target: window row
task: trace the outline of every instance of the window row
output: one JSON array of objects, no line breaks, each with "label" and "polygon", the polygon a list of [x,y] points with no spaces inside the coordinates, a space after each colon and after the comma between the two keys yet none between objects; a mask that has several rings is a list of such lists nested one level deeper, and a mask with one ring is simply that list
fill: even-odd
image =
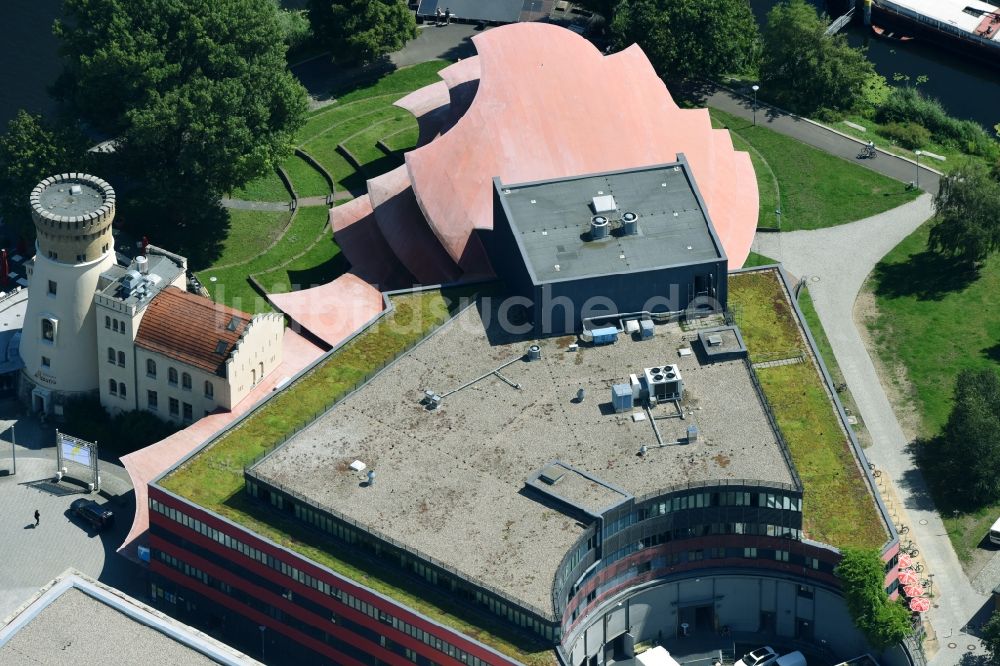
[{"label": "window row", "polygon": [[297,568],[264,552],[207,525],[203,522],[165,505],[154,499],[150,499],[150,509],[203,535],[298,582],[337,600],[352,608],[393,627],[437,650],[471,666],[487,666],[487,662],[484,662],[449,643],[398,618],[388,615],[384,611]]},{"label": "window row", "polygon": [[125,367],[126,361],[126,355],[124,351],[117,351],[111,347],[107,347],[107,362],[112,365],[116,364],[121,367]]},{"label": "window row", "polygon": [[127,392],[126,385],[113,379],[108,379],[108,389],[110,394],[117,396],[123,399],[127,398]]},{"label": "window row", "polygon": [[[181,403],[176,397],[168,397],[168,411],[170,416],[175,417],[181,416],[181,409],[183,410],[183,414],[182,418],[186,421],[193,421],[193,406],[189,403],[185,402]],[[159,407],[158,392],[153,390],[147,390],[147,409],[154,411],[158,411]]]},{"label": "window row", "polygon": [[106,315],[105,318],[105,328],[111,330],[114,332],[123,334],[126,333],[126,324],[124,320],[119,320]]},{"label": "window row", "polygon": [[[180,385],[183,390],[192,390],[192,378],[190,374],[185,372],[179,374],[176,368],[172,367],[168,367],[168,384],[174,386],[178,385],[178,376],[180,376]],[[152,359],[147,359],[146,364],[146,375],[150,378],[156,378],[158,371],[156,362]],[[214,385],[210,380],[205,380],[203,387],[205,398],[214,399]]]}]

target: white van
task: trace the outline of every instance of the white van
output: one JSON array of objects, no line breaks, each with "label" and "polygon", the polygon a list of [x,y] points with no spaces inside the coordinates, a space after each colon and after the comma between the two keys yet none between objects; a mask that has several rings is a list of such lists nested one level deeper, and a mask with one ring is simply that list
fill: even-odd
[{"label": "white van", "polygon": [[996,545],[1000,545],[1000,518],[998,518],[996,522],[994,522],[990,529],[989,538],[990,542]]},{"label": "white van", "polygon": [[807,666],[807,663],[802,653],[798,651],[792,652],[786,655],[779,656],[773,648],[768,646],[754,650],[743,656],[740,660],[736,662],[735,666]]}]

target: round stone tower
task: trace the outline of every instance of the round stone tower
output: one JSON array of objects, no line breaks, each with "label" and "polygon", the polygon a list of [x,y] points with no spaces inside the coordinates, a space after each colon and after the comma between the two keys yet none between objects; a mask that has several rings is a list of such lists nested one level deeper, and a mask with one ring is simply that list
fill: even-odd
[{"label": "round stone tower", "polygon": [[20,344],[27,386],[22,387],[22,394],[28,395],[33,410],[48,412],[67,397],[98,390],[98,367],[94,297],[100,275],[116,263],[111,227],[115,212],[115,194],[108,182],[86,174],[68,173],[47,178],[37,185],[30,195],[31,212],[37,235],[36,254],[29,268],[29,297]]}]

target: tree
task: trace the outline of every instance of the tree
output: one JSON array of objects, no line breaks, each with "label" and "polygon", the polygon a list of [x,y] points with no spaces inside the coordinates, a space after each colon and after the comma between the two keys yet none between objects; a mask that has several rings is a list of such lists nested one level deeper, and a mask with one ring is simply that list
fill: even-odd
[{"label": "tree", "polygon": [[870,644],[880,650],[897,644],[912,632],[909,622],[909,612],[900,603],[890,600],[884,590],[885,565],[878,551],[874,549],[845,548],[842,552],[842,559],[834,571],[841,582],[842,591],[850,613],[858,629],[863,633]]},{"label": "tree", "polygon": [[880,79],[863,50],[850,47],[844,35],[826,36],[827,20],[819,15],[814,7],[803,0],[788,0],[775,6],[769,13],[763,33],[763,53],[760,70],[762,88],[767,91],[768,98],[777,104],[801,113],[811,113],[824,108],[834,110],[849,110],[858,107],[870,92],[873,82]]},{"label": "tree", "polygon": [[1000,663],[1000,611],[995,611],[988,622],[983,626],[981,638],[983,645],[990,657],[990,663],[995,664]]},{"label": "tree", "polygon": [[81,132],[74,125],[51,126],[40,116],[21,110],[9,121],[5,134],[0,135],[0,216],[9,229],[26,238],[34,238],[34,233],[28,201],[31,190],[43,179],[54,174],[87,170],[87,143]]},{"label": "tree", "polygon": [[982,262],[1000,247],[1000,220],[996,213],[997,203],[1000,199],[1000,185],[981,164],[970,162],[941,180],[939,191],[934,200],[936,220],[930,231],[929,240],[930,248],[944,255],[968,264],[975,265]]},{"label": "tree", "polygon": [[339,2],[328,0],[309,0],[309,15],[317,41],[329,48],[334,60],[350,63],[368,63],[384,55],[400,49],[417,34],[416,21],[405,0],[343,0]]},{"label": "tree", "polygon": [[939,471],[954,495],[956,502],[973,509],[1000,500],[1000,378],[994,370],[986,368],[975,370],[963,370],[957,378],[952,411],[937,443],[934,457],[938,462]]},{"label": "tree", "polygon": [[728,0],[622,0],[617,6],[612,24],[612,35],[620,48],[636,42],[642,48],[660,75],[670,80],[683,80],[699,77],[716,77],[725,73],[744,73],[754,67],[759,51],[759,31],[748,3]]},{"label": "tree", "polygon": [[54,26],[66,64],[54,91],[79,117],[116,140],[116,153],[128,174],[171,194],[197,191],[214,194],[231,190],[275,168],[291,151],[294,134],[303,122],[307,103],[304,89],[286,69],[284,39],[273,0],[65,0],[65,21]]},{"label": "tree", "polygon": [[307,12],[303,10],[285,9],[280,6],[280,0],[273,0],[278,12],[278,24],[289,52],[293,52],[305,45],[312,37],[312,31]]}]

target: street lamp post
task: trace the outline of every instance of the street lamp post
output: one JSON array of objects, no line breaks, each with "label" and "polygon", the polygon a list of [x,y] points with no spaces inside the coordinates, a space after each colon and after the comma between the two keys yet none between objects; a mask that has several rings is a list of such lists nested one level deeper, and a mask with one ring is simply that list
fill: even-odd
[{"label": "street lamp post", "polygon": [[16,476],[16,459],[15,428],[13,424],[11,427],[11,441],[12,453],[13,467],[12,474]]},{"label": "street lamp post", "polygon": [[260,632],[261,638],[261,661],[264,662],[265,658],[265,637],[266,625],[259,625],[258,628]]},{"label": "street lamp post", "polygon": [[919,177],[920,175],[920,164],[919,160],[921,155],[923,154],[921,150],[915,150],[916,164],[916,178],[915,185],[917,189],[920,189]]},{"label": "street lamp post", "polygon": [[753,101],[753,125],[756,126],[757,99],[757,93],[760,87],[759,85],[755,84],[751,87],[754,94]]}]

